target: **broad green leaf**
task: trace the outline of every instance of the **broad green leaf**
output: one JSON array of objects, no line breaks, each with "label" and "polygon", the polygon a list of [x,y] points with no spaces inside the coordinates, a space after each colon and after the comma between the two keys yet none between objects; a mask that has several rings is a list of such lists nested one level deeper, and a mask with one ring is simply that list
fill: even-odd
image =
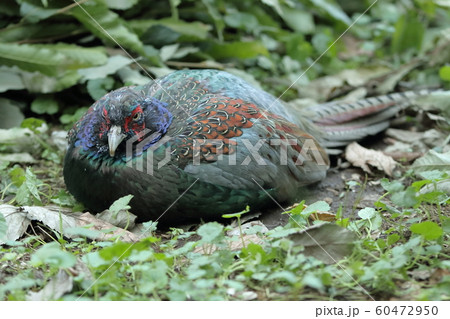
[{"label": "broad green leaf", "polygon": [[314,257],[321,260],[326,263],[331,264],[339,261],[352,252],[353,243],[356,238],[354,233],[346,229],[333,224],[323,223],[325,224],[319,224],[302,231],[289,235],[289,237],[296,245],[300,245],[304,247],[303,254]]},{"label": "broad green leaf", "polygon": [[77,23],[69,23],[67,22],[63,23],[52,21],[43,21],[36,24],[24,24],[20,23],[14,24],[10,24],[0,32],[0,42],[19,42],[33,39],[37,39],[56,38],[70,34],[75,33],[80,29],[80,25]]},{"label": "broad green leaf", "polygon": [[116,214],[122,210],[124,210],[126,211],[130,209],[129,203],[134,196],[132,195],[127,195],[116,200],[109,208],[110,211],[114,214]]},{"label": "broad green leaf", "polygon": [[35,46],[39,48],[46,48],[62,54],[63,54],[64,58],[64,64],[67,68],[72,69],[76,69],[99,65],[105,64],[107,61],[107,56],[103,47],[84,47],[76,45],[70,44],[59,43],[55,44],[36,44]]},{"label": "broad green leaf", "polygon": [[358,215],[361,219],[371,219],[376,215],[376,211],[375,209],[370,207],[366,207],[366,208],[359,210]]},{"label": "broad green leaf", "polygon": [[283,16],[283,12],[280,5],[279,0],[261,0],[261,2],[273,8],[278,14],[278,15]]},{"label": "broad green leaf", "polygon": [[152,80],[148,76],[142,75],[138,70],[134,69],[133,70],[130,66],[126,66],[119,69],[117,73],[124,84],[125,86],[134,85],[143,85],[147,84]]},{"label": "broad green leaf", "polygon": [[324,290],[324,286],[322,280],[318,277],[310,273],[308,273],[303,277],[302,282],[303,284],[312,288],[322,291]]},{"label": "broad green leaf", "polygon": [[450,81],[450,66],[444,66],[440,68],[439,73],[441,79],[445,81]]},{"label": "broad green leaf", "polygon": [[38,186],[42,183],[31,170],[28,166],[25,172],[25,176],[26,180],[25,179],[25,184],[28,190],[36,199],[40,201],[40,197],[38,189]]},{"label": "broad green leaf", "polygon": [[219,237],[223,234],[223,226],[220,224],[216,222],[210,222],[199,227],[197,231],[198,235],[202,236],[202,241],[208,243],[213,242]]},{"label": "broad green leaf", "polygon": [[404,191],[402,191],[394,193],[391,197],[392,202],[396,205],[406,208],[413,207],[420,203],[420,202],[416,195],[416,191],[415,188],[410,186]]},{"label": "broad green leaf", "polygon": [[121,260],[128,257],[132,252],[131,248],[135,245],[133,244],[121,242],[118,242],[113,245],[109,247],[103,248],[99,253],[100,257],[104,259],[109,261],[112,260],[117,260],[115,259]]},{"label": "broad green leaf", "polygon": [[225,23],[229,26],[233,28],[245,30],[249,32],[253,32],[258,30],[259,28],[259,23],[257,19],[254,15],[251,14],[246,12],[232,11],[227,14],[224,18]]},{"label": "broad green leaf", "polygon": [[24,84],[26,88],[29,92],[44,93],[50,93],[59,92],[63,90],[76,84],[81,77],[76,70],[67,70],[66,72],[58,74],[57,76],[47,76],[38,72],[28,72],[19,70],[18,74],[22,77]]},{"label": "broad green leaf", "polygon": [[60,122],[63,124],[72,124],[79,120],[86,112],[88,109],[88,107],[81,107],[83,108],[79,108],[72,114],[63,114],[60,118]]},{"label": "broad green leaf", "polygon": [[106,64],[96,67],[81,69],[77,71],[83,78],[83,80],[87,80],[98,79],[104,78],[109,75],[114,74],[123,67],[134,62],[130,59],[121,55],[116,55],[109,58]]},{"label": "broad green leaf", "polygon": [[442,228],[436,223],[431,221],[425,221],[423,222],[411,225],[410,228],[411,232],[422,235],[426,240],[433,240],[437,239],[442,236],[443,232]]},{"label": "broad green leaf", "polygon": [[37,71],[47,75],[51,75],[54,76],[62,70],[65,63],[63,54],[42,45],[34,45],[6,43],[0,43],[0,63],[9,66],[17,66],[23,70],[32,72]]},{"label": "broad green leaf", "polygon": [[424,156],[419,158],[415,161],[411,167],[414,171],[419,173],[422,171],[427,171],[438,170],[442,172],[447,170],[450,175],[450,152],[443,153],[439,153],[433,150],[431,150],[424,155]]},{"label": "broad green leaf", "polygon": [[328,14],[333,18],[336,20],[341,22],[347,25],[351,25],[351,20],[347,15],[334,1],[328,0],[310,0],[311,4],[312,3],[318,8],[322,10]]},{"label": "broad green leaf", "polygon": [[137,36],[127,25],[125,21],[114,12],[108,9],[107,5],[90,1],[82,4],[71,9],[71,13],[88,29],[94,34],[105,42],[111,44],[118,45],[126,49],[132,50],[142,55],[145,55],[142,43]]},{"label": "broad green leaf", "polygon": [[20,127],[29,129],[35,133],[38,134],[39,132],[46,124],[44,120],[32,117],[28,117],[21,123]]},{"label": "broad green leaf", "polygon": [[139,2],[139,0],[98,0],[106,4],[108,8],[120,10],[124,10],[129,9]]},{"label": "broad green leaf", "polygon": [[381,186],[387,191],[391,193],[402,191],[404,188],[403,184],[400,181],[396,180],[390,181],[386,178],[382,178],[380,182],[381,182]]},{"label": "broad green leaf", "polygon": [[395,31],[393,35],[391,47],[393,53],[402,53],[408,49],[413,48],[417,50],[421,50],[422,42],[425,31],[424,27],[421,21],[415,16],[411,13],[408,12],[399,19],[395,25]]},{"label": "broad green leaf", "polygon": [[82,227],[69,227],[71,228],[67,228],[64,230],[64,234],[70,236],[70,238],[83,237],[89,238],[92,239],[96,239],[101,238],[104,234],[100,231],[93,229],[89,229]]},{"label": "broad green leaf", "polygon": [[73,267],[76,263],[76,257],[70,253],[62,250],[57,242],[52,242],[44,245],[35,252],[31,257],[30,264],[34,266],[47,265],[60,268],[66,268]]},{"label": "broad green leaf", "polygon": [[24,2],[21,2],[20,10],[20,14],[24,17],[24,21],[31,23],[35,23],[47,18],[53,15],[57,14],[60,9],[46,8],[42,6],[36,5],[32,3],[27,1],[22,1]]},{"label": "broad green leaf", "polygon": [[219,41],[223,41],[223,32],[225,25],[225,24],[221,15],[218,10],[214,0],[201,0],[205,7],[206,7],[209,14],[213,20],[216,28],[217,34]]},{"label": "broad green leaf", "polygon": [[313,213],[316,212],[326,212],[330,210],[330,208],[329,204],[324,201],[318,201],[314,203],[310,205],[309,205],[302,211],[302,215],[304,215],[308,216]]},{"label": "broad green leaf", "polygon": [[31,109],[34,113],[41,114],[50,114],[50,115],[54,114],[58,112],[59,108],[58,102],[55,100],[53,96],[46,95],[43,95],[39,96],[33,101],[31,105]]},{"label": "broad green leaf", "polygon": [[214,43],[211,47],[207,52],[216,59],[235,58],[241,59],[245,59],[255,57],[259,55],[268,55],[268,51],[261,42],[255,41],[250,42],[243,42],[221,43]]},{"label": "broad green leaf", "polygon": [[102,97],[112,89],[114,84],[114,80],[112,77],[106,76],[108,77],[89,80],[88,79],[87,85],[87,89],[90,95],[94,100],[98,100]]},{"label": "broad green leaf", "polygon": [[211,29],[211,26],[197,21],[192,22],[188,22],[181,20],[177,20],[170,18],[164,18],[166,19],[154,20],[149,19],[143,20],[130,20],[129,23],[130,27],[140,36],[144,34],[147,30],[153,26],[160,25],[170,29],[175,32],[179,33],[181,35],[178,41],[193,41],[204,40],[208,38],[208,33]]},{"label": "broad green leaf", "polygon": [[[145,294],[149,294],[158,289],[162,289],[167,286],[168,280],[167,272],[169,269],[168,265],[162,260],[157,260],[151,263],[148,263],[143,267],[142,271],[139,271],[140,275],[136,281],[137,288],[139,292]],[[138,266],[133,268],[137,271]]]},{"label": "broad green leaf", "polygon": [[312,14],[309,12],[295,8],[290,8],[286,6],[281,6],[283,13],[281,16],[282,18],[291,29],[302,34],[310,34],[314,32],[315,26]]}]

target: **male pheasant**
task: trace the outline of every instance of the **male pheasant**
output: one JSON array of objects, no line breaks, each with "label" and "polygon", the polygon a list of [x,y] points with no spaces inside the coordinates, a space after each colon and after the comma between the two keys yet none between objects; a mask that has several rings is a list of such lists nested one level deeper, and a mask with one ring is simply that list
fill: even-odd
[{"label": "male pheasant", "polygon": [[400,93],[366,99],[355,103],[326,103],[300,112],[292,110],[273,96],[226,72],[213,70],[184,70],[177,71],[144,86],[126,87],[110,92],[91,106],[87,112],[69,132],[69,145],[64,164],[64,177],[68,190],[91,211],[98,212],[108,208],[116,199],[129,194],[135,195],[129,205],[140,221],[152,220],[174,225],[189,220],[208,220],[220,218],[221,214],[241,211],[247,204],[252,208],[261,208],[273,201],[290,202],[297,200],[302,186],[319,181],[325,177],[330,162],[324,147],[339,146],[381,131],[388,126],[387,120],[401,108],[401,101],[408,101],[415,93]]}]

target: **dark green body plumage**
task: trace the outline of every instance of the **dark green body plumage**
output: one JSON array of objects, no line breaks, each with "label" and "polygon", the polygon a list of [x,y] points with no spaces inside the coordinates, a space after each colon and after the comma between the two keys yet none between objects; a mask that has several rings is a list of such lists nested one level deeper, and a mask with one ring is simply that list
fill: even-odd
[{"label": "dark green body plumage", "polygon": [[[298,113],[288,109],[282,102],[229,73],[211,70],[188,70],[176,72],[141,87],[123,88],[110,93],[95,103],[69,133],[69,146],[64,165],[64,177],[69,191],[91,211],[98,212],[108,208],[114,200],[132,193],[131,210],[142,220],[155,220],[171,224],[199,218],[206,220],[218,218],[223,214],[239,211],[249,205],[253,208],[263,207],[273,201],[288,202],[298,199],[300,187],[324,179],[328,165],[327,155],[313,135],[319,136],[313,123]],[[316,113],[311,107],[312,120],[323,126],[321,141],[328,145],[340,145],[350,140],[344,131],[368,131],[365,135],[375,133],[385,127],[385,117],[379,111],[391,106],[390,100],[380,98],[379,109],[369,100],[370,112],[380,118],[348,128],[339,124],[352,120],[351,111],[356,105],[347,103],[343,111],[342,105],[330,104]],[[342,119],[333,123],[337,108]],[[336,140],[331,142],[334,131],[338,132]]]}]

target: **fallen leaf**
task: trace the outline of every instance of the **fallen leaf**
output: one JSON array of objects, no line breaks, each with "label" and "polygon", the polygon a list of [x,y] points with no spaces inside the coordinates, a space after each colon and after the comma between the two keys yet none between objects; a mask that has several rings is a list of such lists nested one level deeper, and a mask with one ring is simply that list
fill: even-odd
[{"label": "fallen leaf", "polygon": [[96,239],[102,240],[119,237],[122,241],[127,242],[135,242],[139,241],[140,237],[124,229],[116,227],[110,223],[97,218],[89,213],[85,213],[80,216],[78,225],[83,226],[89,226],[89,229],[93,229],[95,230],[102,231],[102,235]]},{"label": "fallen leaf", "polygon": [[443,153],[439,153],[433,150],[431,150],[422,157],[418,159],[412,164],[411,168],[413,168],[415,172],[420,172],[433,170],[446,171],[450,171],[450,152]]},{"label": "fallen leaf", "polygon": [[[11,205],[0,205],[0,212],[5,218],[7,227],[6,238],[7,241],[14,241],[21,237],[33,220],[40,221],[48,227],[58,232],[62,233],[69,238],[73,238],[80,237],[79,233],[72,230],[81,227],[82,227],[100,232],[91,232],[89,238],[100,240],[119,237],[126,242],[135,242],[139,240],[138,236],[124,229],[115,226],[107,222],[97,218],[89,213],[74,213],[67,209],[63,209],[56,206],[29,206],[15,207]],[[0,240],[0,244],[4,243]]]},{"label": "fallen leaf", "polygon": [[26,297],[26,301],[44,301],[57,300],[67,293],[72,291],[73,285],[73,277],[68,274],[64,269],[60,269],[58,273],[50,279],[50,280],[44,288],[37,292],[29,292]]},{"label": "fallen leaf", "polygon": [[314,213],[312,213],[309,217],[310,219],[314,221],[318,220],[323,221],[335,221],[336,219],[336,215],[332,213],[328,212],[324,212],[318,211]]},{"label": "fallen leaf", "polygon": [[28,153],[15,153],[11,154],[0,154],[0,161],[10,162],[15,163],[34,163],[37,161]]},{"label": "fallen leaf", "polygon": [[345,158],[353,165],[357,167],[361,167],[365,172],[372,173],[370,169],[369,165],[373,166],[385,172],[387,175],[392,176],[393,169],[394,169],[397,163],[393,158],[384,154],[380,151],[370,150],[365,148],[361,146],[357,143],[353,142],[346,147],[345,154]]},{"label": "fallen leaf", "polygon": [[357,236],[352,232],[346,229],[333,224],[323,223],[324,224],[315,225],[309,228],[293,234],[288,235],[288,238],[292,240],[296,245],[300,245],[304,247],[303,254],[317,258],[327,264],[335,263],[351,253],[353,244]]},{"label": "fallen leaf", "polygon": [[116,213],[109,211],[111,210],[106,210],[96,215],[95,216],[95,217],[111,224],[117,227],[130,229],[134,227],[137,216],[129,212],[124,210],[120,210],[120,211]]},{"label": "fallen leaf", "polygon": [[[29,219],[26,217],[26,213],[22,212],[15,207],[11,205],[0,205],[0,212],[5,217],[7,229],[5,239],[7,241],[14,241],[21,237],[31,223]],[[5,243],[0,240],[0,244]]]},{"label": "fallen leaf", "polygon": [[[228,249],[232,251],[237,251],[245,247],[251,243],[259,244],[263,242],[263,238],[256,234],[245,234],[244,231],[254,226],[261,226],[260,233],[264,233],[268,232],[268,228],[260,221],[250,221],[252,222],[245,223],[241,225],[241,229],[237,226],[232,229],[227,231],[226,235],[227,235],[229,239],[233,238],[233,240],[229,240]],[[220,248],[215,245],[206,244],[204,245],[200,245],[195,248],[193,252],[204,254],[210,254]],[[242,230],[243,234],[240,236]]]}]

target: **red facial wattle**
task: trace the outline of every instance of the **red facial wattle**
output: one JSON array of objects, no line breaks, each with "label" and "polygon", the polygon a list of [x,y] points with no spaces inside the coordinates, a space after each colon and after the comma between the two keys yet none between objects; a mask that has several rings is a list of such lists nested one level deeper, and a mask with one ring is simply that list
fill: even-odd
[{"label": "red facial wattle", "polygon": [[131,112],[130,116],[126,117],[125,119],[124,128],[124,132],[127,133],[131,130],[135,135],[139,136],[139,142],[142,138],[141,136],[145,128],[145,122],[143,121],[136,121],[137,116],[143,117],[143,111],[141,106],[139,105]]}]

